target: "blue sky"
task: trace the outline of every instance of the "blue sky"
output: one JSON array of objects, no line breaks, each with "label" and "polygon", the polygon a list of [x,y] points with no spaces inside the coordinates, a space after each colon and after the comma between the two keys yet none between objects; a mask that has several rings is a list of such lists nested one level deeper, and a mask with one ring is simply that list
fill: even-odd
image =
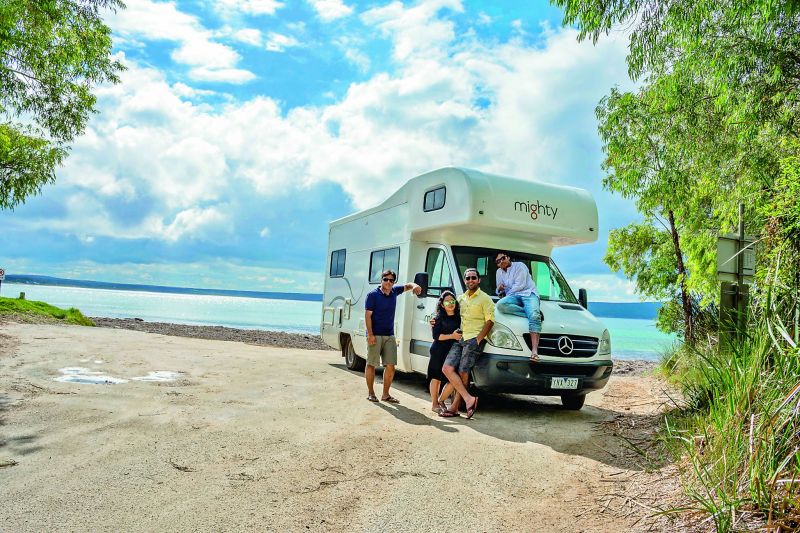
[{"label": "blue sky", "polygon": [[590,190],[598,201],[602,229],[599,243],[555,252],[555,257],[573,287],[588,287],[594,300],[635,300],[631,284],[602,265],[608,230],[636,219],[633,205],[602,190],[601,152],[593,109],[612,86],[630,87],[625,61],[628,37],[616,32],[596,45],[577,42],[575,29],[560,27],[561,12],[546,2],[427,0],[408,2],[325,0],[208,0],[182,1],[126,0],[127,9],[106,16],[115,38],[115,54],[128,67],[119,85],[98,88],[98,110],[53,184],[14,211],[0,213],[3,232],[0,264],[7,272],[123,282],[238,289],[321,292],[329,221],[376,204],[413,176],[442,166],[457,165],[522,178],[574,185]]}]

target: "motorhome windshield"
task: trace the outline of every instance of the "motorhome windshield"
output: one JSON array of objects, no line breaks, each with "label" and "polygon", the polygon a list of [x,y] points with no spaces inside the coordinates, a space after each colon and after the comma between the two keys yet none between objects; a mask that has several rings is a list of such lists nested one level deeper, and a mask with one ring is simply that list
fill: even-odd
[{"label": "motorhome windshield", "polygon": [[[548,257],[520,252],[508,251],[512,261],[523,261],[531,273],[540,296],[541,300],[566,302],[575,304],[579,302],[553,261]],[[495,298],[495,283],[497,267],[495,261],[497,250],[485,248],[457,246],[453,246],[452,249],[459,274],[460,282],[464,291],[463,275],[467,268],[476,268],[481,276],[480,289]]]}]

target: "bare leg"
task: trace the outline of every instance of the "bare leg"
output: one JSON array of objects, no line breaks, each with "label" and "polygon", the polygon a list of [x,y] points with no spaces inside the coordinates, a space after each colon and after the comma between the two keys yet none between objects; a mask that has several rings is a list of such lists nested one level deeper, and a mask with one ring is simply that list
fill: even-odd
[{"label": "bare leg", "polygon": [[443,368],[443,373],[447,376],[450,383],[456,390],[458,394],[451,405],[450,410],[456,412],[457,409],[460,403],[460,399],[463,398],[467,407],[473,406],[475,402],[475,397],[469,394],[466,388],[465,384],[468,374],[464,374],[460,375],[455,371],[454,367],[445,365]]},{"label": "bare leg", "polygon": [[389,392],[393,379],[395,372],[395,365],[387,365],[384,367],[383,378],[383,394],[381,399],[384,400],[390,396]]},{"label": "bare leg", "polygon": [[437,411],[439,407],[438,403],[439,393],[439,389],[442,383],[437,379],[431,379],[429,387],[430,394],[432,402],[432,410]]},{"label": "bare leg", "polygon": [[455,393],[455,389],[448,381],[442,391],[439,395],[438,400],[444,403],[447,398]]},{"label": "bare leg", "polygon": [[537,362],[539,358],[538,355],[538,349],[540,337],[540,333],[530,332],[531,341],[532,349],[532,354],[531,359]]},{"label": "bare leg", "polygon": [[371,365],[367,364],[365,370],[365,374],[368,391],[369,396],[374,396],[375,367]]}]

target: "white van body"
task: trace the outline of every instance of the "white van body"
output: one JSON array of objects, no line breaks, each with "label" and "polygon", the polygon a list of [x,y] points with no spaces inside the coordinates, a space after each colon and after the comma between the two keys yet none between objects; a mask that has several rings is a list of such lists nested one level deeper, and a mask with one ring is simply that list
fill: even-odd
[{"label": "white van body", "polygon": [[380,205],[330,222],[328,258],[324,288],[321,333],[325,343],[342,352],[350,369],[362,369],[367,349],[364,304],[367,293],[379,286],[381,272],[387,267],[397,271],[399,285],[413,280],[416,273],[428,272],[428,293],[417,297],[408,292],[397,298],[395,333],[398,345],[398,371],[427,373],[431,335],[430,318],[435,314],[438,297],[444,288],[452,288],[457,295],[464,293],[463,272],[469,267],[477,267],[481,273],[481,288],[495,299],[495,255],[498,250],[510,252],[512,259],[526,261],[540,294],[543,317],[539,363],[531,363],[527,318],[496,313],[494,326],[471,377],[476,388],[488,391],[562,396],[565,405],[581,408],[585,393],[605,386],[612,370],[610,338],[605,326],[580,304],[550,258],[553,248],[597,241],[598,219],[596,203],[587,190],[509,178],[461,168],[442,168],[411,179]]}]

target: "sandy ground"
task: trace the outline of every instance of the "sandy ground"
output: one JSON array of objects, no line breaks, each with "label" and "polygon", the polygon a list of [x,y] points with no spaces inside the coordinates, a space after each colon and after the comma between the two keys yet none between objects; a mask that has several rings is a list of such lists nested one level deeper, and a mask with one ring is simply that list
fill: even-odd
[{"label": "sandy ground", "polygon": [[[659,381],[648,377],[613,377],[606,390],[590,394],[581,412],[564,411],[557,400],[543,397],[483,396],[474,420],[440,418],[431,412],[423,377],[399,374],[394,391],[400,405],[367,402],[363,376],[347,370],[338,352],[265,347],[240,343],[176,337],[119,329],[27,324],[0,325],[0,531],[185,531],[189,530],[240,531],[428,531],[444,528],[456,531],[607,531],[665,529],[671,525],[652,515],[666,489],[647,458],[631,451],[630,442],[648,443],[665,400]],[[131,381],[114,385],[54,382],[64,367],[81,367]],[[181,372],[178,380],[166,383],[131,380],[154,371]]]}]

